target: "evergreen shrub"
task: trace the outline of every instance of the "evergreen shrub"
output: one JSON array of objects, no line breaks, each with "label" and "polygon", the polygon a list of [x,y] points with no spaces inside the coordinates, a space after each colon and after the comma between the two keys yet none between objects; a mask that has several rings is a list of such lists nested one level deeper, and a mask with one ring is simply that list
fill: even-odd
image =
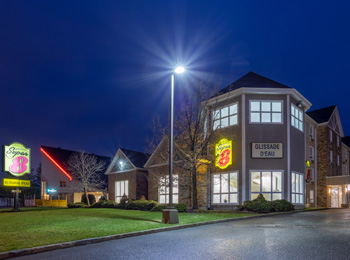
[{"label": "evergreen shrub", "polygon": [[272,201],[272,211],[279,212],[290,211],[294,210],[294,205],[290,202],[287,201],[283,199],[284,200],[278,200]]},{"label": "evergreen shrub", "polygon": [[[88,194],[88,198],[89,198],[90,205],[94,204],[96,201],[96,199],[94,195],[92,194]],[[87,205],[88,204],[85,194],[83,194],[81,198],[81,202]]]},{"label": "evergreen shrub", "polygon": [[136,200],[134,201],[128,201],[125,205],[125,209],[134,210],[149,211],[156,206],[160,205],[159,204],[158,202],[151,200]]}]

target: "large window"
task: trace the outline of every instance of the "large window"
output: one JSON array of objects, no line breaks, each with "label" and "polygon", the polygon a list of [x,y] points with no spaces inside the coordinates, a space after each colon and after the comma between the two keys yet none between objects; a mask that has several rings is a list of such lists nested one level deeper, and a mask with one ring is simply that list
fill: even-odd
[{"label": "large window", "polygon": [[251,171],[251,185],[250,189],[251,193],[251,200],[255,199],[261,193],[262,193],[266,200],[270,201],[273,200],[277,200],[282,199],[282,172],[280,171]]},{"label": "large window", "polygon": [[292,103],[291,108],[291,125],[299,130],[303,132],[303,112],[294,105]]},{"label": "large window", "polygon": [[297,204],[303,204],[304,202],[304,175],[299,173],[293,172],[292,173],[292,203]]},{"label": "large window", "polygon": [[250,101],[250,122],[253,123],[282,123],[282,101]]},{"label": "large window", "polygon": [[[164,204],[170,203],[169,202],[169,190],[170,192],[169,185],[169,175],[167,175],[159,178],[159,197],[158,199],[159,203]],[[173,175],[173,203],[178,203],[178,175]]]},{"label": "large window", "polygon": [[213,130],[215,130],[219,128],[222,128],[238,124],[238,104],[236,103],[219,109],[218,109],[213,112]]},{"label": "large window", "polygon": [[213,177],[213,204],[237,204],[238,202],[238,173],[237,171],[235,172],[219,174],[214,174]]},{"label": "large window", "polygon": [[115,193],[116,197],[115,200],[118,204],[124,195],[128,198],[128,180],[123,180],[125,181],[116,181],[115,184]]}]

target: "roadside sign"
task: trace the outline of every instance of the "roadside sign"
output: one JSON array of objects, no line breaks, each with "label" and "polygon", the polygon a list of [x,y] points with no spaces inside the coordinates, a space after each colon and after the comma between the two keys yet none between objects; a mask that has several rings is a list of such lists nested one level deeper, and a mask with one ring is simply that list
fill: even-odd
[{"label": "roadside sign", "polygon": [[30,182],[29,180],[25,180],[13,179],[4,178],[3,181],[3,186],[12,187],[30,187]]}]

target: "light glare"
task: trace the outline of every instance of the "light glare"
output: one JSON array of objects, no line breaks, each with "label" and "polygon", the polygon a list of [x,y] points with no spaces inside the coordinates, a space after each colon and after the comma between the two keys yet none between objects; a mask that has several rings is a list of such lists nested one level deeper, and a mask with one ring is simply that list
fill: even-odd
[{"label": "light glare", "polygon": [[175,70],[175,73],[180,74],[184,72],[185,72],[185,68],[180,66],[181,67],[177,67]]}]

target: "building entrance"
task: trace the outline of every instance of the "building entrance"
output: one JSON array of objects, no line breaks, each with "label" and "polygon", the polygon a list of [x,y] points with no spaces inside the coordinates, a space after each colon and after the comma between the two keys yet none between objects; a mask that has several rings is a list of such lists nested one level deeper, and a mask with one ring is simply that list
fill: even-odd
[{"label": "building entrance", "polygon": [[339,206],[339,188],[337,187],[332,187],[331,190],[331,207],[334,208],[338,208]]}]

